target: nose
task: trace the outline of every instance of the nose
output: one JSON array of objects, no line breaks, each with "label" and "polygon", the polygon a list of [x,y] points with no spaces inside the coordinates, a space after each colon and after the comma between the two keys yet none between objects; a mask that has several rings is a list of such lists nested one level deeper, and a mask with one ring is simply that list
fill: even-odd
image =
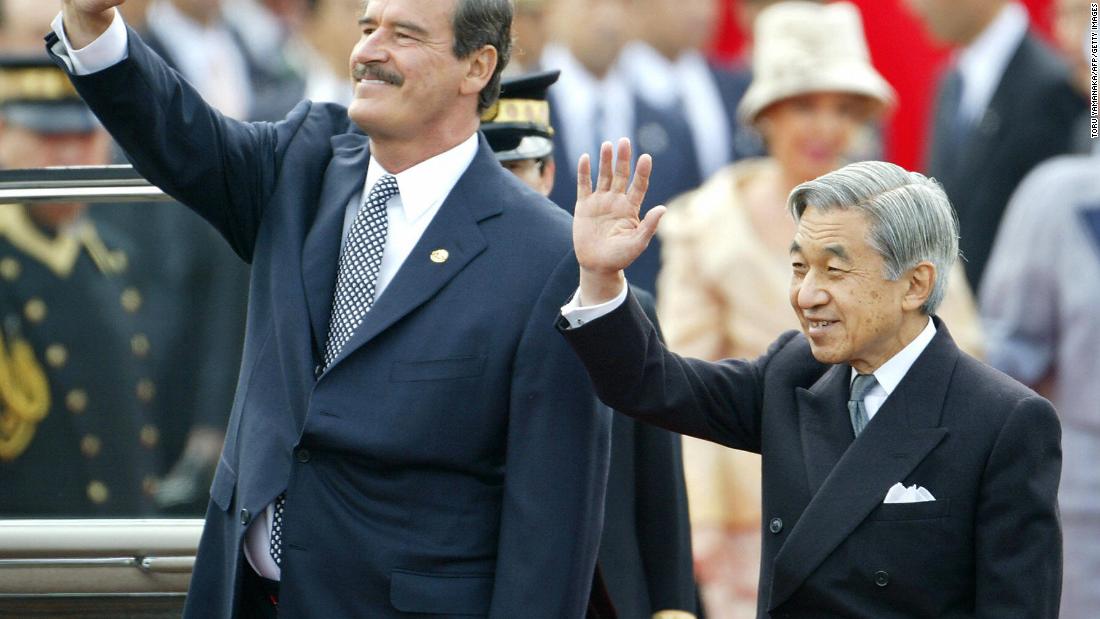
[{"label": "nose", "polygon": [[796,295],[796,300],[799,308],[805,310],[820,307],[828,303],[829,297],[827,291],[816,282],[817,277],[811,272],[806,275],[800,282]]},{"label": "nose", "polygon": [[374,31],[368,35],[364,34],[356,45],[352,51],[352,62],[365,64],[385,62],[388,58],[388,49],[384,40],[384,32],[380,29]]}]

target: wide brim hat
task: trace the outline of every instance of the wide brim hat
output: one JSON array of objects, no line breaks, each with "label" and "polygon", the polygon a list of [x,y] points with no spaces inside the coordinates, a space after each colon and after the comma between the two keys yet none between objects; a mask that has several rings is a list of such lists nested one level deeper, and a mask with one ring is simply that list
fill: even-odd
[{"label": "wide brim hat", "polygon": [[736,110],[741,123],[751,124],[766,107],[790,97],[819,92],[840,92],[864,96],[876,103],[875,111],[883,111],[893,106],[896,99],[895,91],[872,66],[858,9],[847,1],[824,5],[800,0],[774,4],[762,11],[758,17],[754,28],[753,79]]}]

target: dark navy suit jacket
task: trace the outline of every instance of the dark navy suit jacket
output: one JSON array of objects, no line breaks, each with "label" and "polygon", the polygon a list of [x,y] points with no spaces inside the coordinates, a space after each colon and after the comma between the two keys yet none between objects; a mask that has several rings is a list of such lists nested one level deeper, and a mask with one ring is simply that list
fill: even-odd
[{"label": "dark navy suit jacket", "polygon": [[[758,616],[764,618],[1057,618],[1061,579],[1061,540],[1056,501],[1061,461],[1059,421],[1051,404],[1011,379],[961,352],[937,318],[937,333],[857,440],[853,436],[847,405],[851,366],[821,364],[814,359],[804,336],[791,332],[784,334],[756,361],[729,360],[714,363],[680,357],[666,350],[636,302],[630,300],[611,314],[563,332],[585,363],[601,398],[615,409],[667,429],[762,454],[764,526]],[[912,503],[883,503],[888,490],[897,483],[924,486],[936,501]]]},{"label": "dark navy suit jacket", "polygon": [[953,119],[957,113],[944,82],[938,90],[928,157],[928,173],[941,182],[958,215],[960,228],[960,246],[968,279],[975,290],[979,288],[1004,210],[1016,186],[1034,166],[1051,157],[1070,151],[1073,141],[1072,129],[1086,103],[1072,88],[1068,70],[1056,54],[1030,32],[1013,54],[983,116],[963,139],[954,134]]},{"label": "dark navy suit jacket", "polygon": [[[340,356],[323,372],[319,365],[327,334],[345,206],[363,184],[369,159],[368,138],[350,126],[343,107],[302,102],[283,122],[247,124],[225,119],[210,108],[130,31],[129,59],[94,75],[72,78],[79,90],[143,175],[207,219],[252,266],[247,330],[240,377],[188,597],[187,617],[231,617],[244,568],[241,544],[247,525],[284,487],[287,491],[279,617],[378,617],[463,616],[568,618],[583,616],[595,566],[608,461],[609,415],[598,407],[582,366],[553,329],[558,307],[577,285],[577,266],[571,253],[570,218],[524,187],[499,165],[482,137],[475,157],[408,258]],[[443,263],[429,258],[437,248],[449,252]]]}]

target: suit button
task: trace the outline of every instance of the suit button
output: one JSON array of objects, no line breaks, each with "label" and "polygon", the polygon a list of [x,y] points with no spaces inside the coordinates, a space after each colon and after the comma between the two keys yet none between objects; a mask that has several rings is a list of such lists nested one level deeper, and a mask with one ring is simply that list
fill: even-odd
[{"label": "suit button", "polygon": [[324,369],[322,365],[319,364],[314,367],[314,373],[315,379],[320,378],[323,373]]},{"label": "suit button", "polygon": [[781,518],[776,517],[772,518],[769,524],[769,529],[771,533],[776,534],[780,533],[783,528],[783,522]]},{"label": "suit button", "polygon": [[877,586],[882,587],[886,587],[889,583],[889,576],[888,572],[879,570],[874,575],[874,581]]},{"label": "suit button", "polygon": [[246,526],[250,523],[251,517],[250,512],[246,509],[241,509],[240,514],[240,520],[242,525]]},{"label": "suit button", "polygon": [[308,450],[303,448],[296,451],[296,458],[299,463],[308,463],[310,459],[311,455]]}]

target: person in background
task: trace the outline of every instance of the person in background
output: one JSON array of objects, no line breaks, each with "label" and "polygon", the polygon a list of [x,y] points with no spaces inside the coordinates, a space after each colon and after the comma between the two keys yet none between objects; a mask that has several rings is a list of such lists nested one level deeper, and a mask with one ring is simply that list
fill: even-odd
[{"label": "person in background", "polygon": [[[1092,75],[1090,66],[1091,46],[1091,14],[1090,7],[1094,4],[1093,0],[1054,0],[1050,6],[1053,16],[1052,23],[1057,50],[1069,66],[1072,84],[1083,99],[1088,100],[1091,96]],[[1085,154],[1091,152],[1094,143],[1091,136],[1090,121],[1090,110],[1085,105],[1080,111],[1078,118],[1072,129],[1072,153]]]},{"label": "person in background", "polygon": [[[141,301],[148,291],[137,283],[139,258],[131,238],[116,229],[93,220],[82,203],[0,204],[0,515],[7,517],[136,517],[154,514],[157,482],[163,472],[157,393],[150,350],[164,341],[148,329],[149,310]],[[110,158],[110,139],[61,72],[41,51],[26,56],[7,52],[0,56],[0,169],[107,164]]]},{"label": "person in background", "polygon": [[516,53],[510,66],[507,71],[510,76],[517,76],[537,71],[541,68],[541,59],[543,50],[549,37],[547,0],[516,0],[513,27],[516,44]]},{"label": "person in background", "polygon": [[[841,167],[859,127],[882,115],[894,101],[894,91],[871,65],[857,9],[849,3],[780,2],[762,11],[756,23],[753,80],[738,109],[740,121],[759,130],[765,141],[767,157],[743,160],[720,170],[701,187],[671,202],[660,232],[663,250],[658,309],[670,350],[703,359],[754,358],[764,353],[775,334],[798,326],[794,316],[788,312],[789,245],[796,226],[784,204],[796,185]],[[754,614],[760,543],[760,456],[685,436],[684,451],[697,571],[709,618],[746,617]],[[962,349],[980,354],[981,337],[976,307],[958,265],[940,313],[950,321]]]},{"label": "person in background", "polygon": [[[635,93],[620,63],[620,52],[631,36],[631,16],[635,6],[634,0],[559,0],[550,6],[551,42],[543,49],[542,66],[561,69],[561,78],[551,94],[555,132],[555,151],[561,154],[551,200],[571,213],[576,201],[576,161],[583,152],[593,152],[602,141],[618,136],[630,136],[662,166],[653,177],[645,206],[647,210],[699,185],[702,179],[690,128],[682,114],[669,114],[647,103]],[[629,273],[633,285],[656,294],[656,279],[660,264],[659,241],[655,241],[631,268]]]},{"label": "person in background", "polygon": [[959,48],[938,86],[926,170],[943,185],[959,217],[962,254],[969,284],[980,293],[984,270],[1005,206],[1016,185],[1034,166],[1052,156],[1070,151],[1072,140],[1072,129],[1085,103],[1073,87],[1067,65],[1030,30],[1027,9],[1015,0],[906,0],[934,38]]},{"label": "person in background", "polygon": [[[1056,405],[1064,431],[1062,440],[1063,460],[1059,505],[1065,545],[1064,582],[1061,607],[1061,619],[1091,619],[1100,607],[1100,487],[1100,386],[1100,312],[1096,311],[1100,303],[1100,141],[1093,139],[1091,154],[1053,157],[1028,174],[1010,200],[992,249],[980,298],[980,308],[986,328],[989,363],[1049,398]],[[1088,61],[1092,49],[1079,46],[1076,53],[1081,64]],[[1070,28],[1081,37],[1082,29]]]},{"label": "person in background", "polygon": [[[130,346],[141,353],[144,366],[142,393],[149,403],[141,440],[144,449],[155,449],[158,459],[142,473],[142,491],[151,496],[156,513],[202,515],[224,436],[224,426],[232,401],[236,370],[239,365],[247,287],[247,270],[200,218],[175,204],[91,204],[79,209],[79,224],[108,235],[126,256],[126,289],[137,320]],[[28,58],[44,67],[30,73],[55,81],[62,76],[41,54],[41,35],[57,12],[44,4],[16,0],[0,0],[0,13],[15,17],[1,22],[0,46],[15,58]],[[14,125],[6,133],[9,166],[61,165],[76,153],[85,153],[78,162],[100,164],[118,162],[122,155],[91,155],[77,144],[105,142],[110,152],[113,145],[102,129],[71,135],[54,135],[39,148],[17,139]],[[115,507],[118,516],[149,514],[148,504]],[[62,93],[74,100],[51,103],[64,114],[72,104],[87,112],[70,88]],[[72,288],[75,294],[94,289],[103,276],[92,275]],[[49,114],[51,107],[39,101],[39,115]],[[70,358],[68,365],[75,368],[89,360]],[[89,328],[84,337],[95,339],[100,332]],[[56,508],[63,511],[73,501],[61,501]],[[118,410],[127,410],[130,404],[119,404]],[[108,489],[117,485],[101,480]],[[47,121],[37,125],[48,129]]]},{"label": "person in background", "polygon": [[[690,532],[679,437],[664,430],[641,424],[622,414],[612,415],[611,457],[599,556],[599,568],[606,591],[619,618],[690,619],[696,611]],[[554,182],[555,164],[547,91],[560,75],[556,70],[503,79],[499,104],[482,115],[481,129],[498,160],[534,191],[548,196]],[[636,288],[635,293],[650,320],[657,324],[653,296]],[[602,588],[594,587],[594,598]]]},{"label": "person in background", "polygon": [[735,107],[748,86],[750,75],[746,72],[737,73],[709,61],[703,54],[704,47],[709,44],[718,21],[719,3],[715,0],[635,0],[632,17],[637,38],[626,45],[621,56],[620,63],[634,91],[649,105],[669,115],[680,115],[689,126],[701,178],[707,178],[732,161],[759,154],[759,142],[739,135],[749,130],[738,122]]}]

